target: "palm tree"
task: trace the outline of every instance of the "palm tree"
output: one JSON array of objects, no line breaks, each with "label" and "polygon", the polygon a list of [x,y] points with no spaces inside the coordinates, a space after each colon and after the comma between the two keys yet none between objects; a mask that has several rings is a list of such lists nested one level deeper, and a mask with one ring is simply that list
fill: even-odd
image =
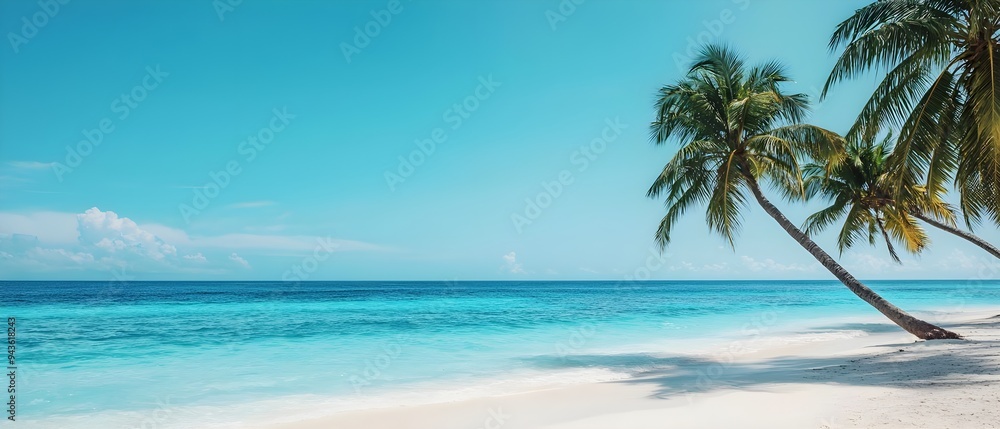
[{"label": "palm tree", "polygon": [[748,190],[764,210],[794,239],[854,293],[905,330],[922,339],[960,338],[956,334],[916,318],[887,301],[855,278],[782,214],[763,194],[759,182],[763,179],[789,199],[802,199],[805,194],[798,158],[803,156],[819,159],[843,152],[843,139],[831,132],[815,126],[800,124],[808,108],[808,97],[802,94],[784,94],[780,85],[789,81],[781,64],[772,61],[749,69],[743,59],[727,48],[707,45],[683,79],[659,90],[656,105],[656,117],[651,126],[651,137],[657,145],[675,139],[681,148],[665,166],[648,191],[648,197],[665,196],[666,212],[654,237],[662,247],[669,243],[671,230],[681,215],[694,205],[704,202],[708,226],[732,243],[741,226],[740,210],[746,208]]},{"label": "palm tree", "polygon": [[977,236],[967,231],[957,228],[953,220],[949,223],[945,223],[928,216],[918,209],[915,209],[910,212],[915,217],[935,227],[948,232],[966,240],[976,245],[1000,260],[1000,250],[988,242]]},{"label": "palm tree", "polygon": [[864,239],[874,245],[879,231],[886,243],[890,255],[896,262],[900,262],[894,243],[900,244],[911,253],[918,253],[926,247],[928,239],[924,231],[909,212],[899,205],[884,188],[886,177],[886,161],[891,150],[887,139],[880,144],[851,143],[846,148],[846,159],[833,166],[811,163],[804,167],[806,198],[819,194],[832,202],[829,206],[808,217],[803,226],[805,233],[812,236],[841,219],[845,218],[837,239],[838,249],[841,253],[854,245],[857,240]]},{"label": "palm tree", "polygon": [[888,71],[860,114],[847,136],[852,141],[874,139],[884,128],[896,126],[901,129],[890,168],[896,171],[890,189],[906,201],[923,196],[907,194],[921,184],[929,191],[925,196],[944,192],[945,183],[952,180],[960,193],[960,205],[970,229],[985,217],[1000,225],[1000,135],[1000,0],[879,0],[856,11],[854,15],[838,25],[830,41],[831,51],[844,45],[844,50],[832,71],[824,88],[824,95],[835,83],[873,71]]},{"label": "palm tree", "polygon": [[[838,235],[838,249],[842,252],[853,245],[857,240],[866,238],[873,245],[876,241],[876,235],[880,232],[886,243],[890,255],[896,262],[900,262],[894,243],[901,244],[908,251],[915,254],[924,249],[929,241],[923,229],[916,223],[917,219],[967,240],[1000,258],[1000,251],[987,242],[972,234],[956,228],[954,210],[944,200],[941,194],[929,195],[926,199],[904,202],[894,198],[887,188],[887,183],[891,181],[888,166],[892,156],[892,134],[879,143],[851,143],[846,148],[846,160],[832,164],[808,164],[804,167],[806,194],[807,198],[820,194],[832,204],[807,218],[804,228],[806,234],[813,235],[844,217],[843,225]],[[916,195],[925,195],[927,190],[918,186],[907,194]]]}]

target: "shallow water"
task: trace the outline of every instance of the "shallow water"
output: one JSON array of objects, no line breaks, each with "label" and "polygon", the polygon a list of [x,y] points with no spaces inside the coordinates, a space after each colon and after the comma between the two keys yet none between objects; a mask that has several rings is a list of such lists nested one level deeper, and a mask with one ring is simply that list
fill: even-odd
[{"label": "shallow water", "polygon": [[[660,361],[635,357],[636,352],[670,355],[702,353],[734,339],[767,335],[768,344],[822,341],[896,329],[836,281],[721,281],[715,282],[315,282],[296,284],[275,282],[0,282],[3,305],[0,317],[16,317],[18,380],[17,401],[18,423],[27,428],[153,427],[168,428],[227,426],[241,422],[299,418],[321,409],[327,412],[391,404],[418,403],[528,390],[538,387],[626,378],[656,367]],[[896,304],[910,311],[956,311],[1000,305],[1000,281],[875,281],[867,283]],[[938,313],[922,313],[933,321]]]}]

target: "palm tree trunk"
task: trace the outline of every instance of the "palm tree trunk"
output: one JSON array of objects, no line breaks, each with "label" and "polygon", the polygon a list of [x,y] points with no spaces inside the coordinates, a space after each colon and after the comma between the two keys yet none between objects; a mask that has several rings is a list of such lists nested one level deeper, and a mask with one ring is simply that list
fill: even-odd
[{"label": "palm tree trunk", "polygon": [[959,335],[914,317],[889,302],[855,278],[805,234],[783,215],[763,194],[754,177],[744,172],[751,190],[760,205],[783,229],[849,289],[860,298],[871,305],[888,318],[903,329],[919,338],[927,340],[936,339],[960,339]]},{"label": "palm tree trunk", "polygon": [[1000,259],[1000,250],[977,236],[962,230],[940,222],[932,218],[925,215],[917,210],[912,210],[911,214],[921,220],[933,226],[962,238],[976,245],[985,250],[995,257]]}]

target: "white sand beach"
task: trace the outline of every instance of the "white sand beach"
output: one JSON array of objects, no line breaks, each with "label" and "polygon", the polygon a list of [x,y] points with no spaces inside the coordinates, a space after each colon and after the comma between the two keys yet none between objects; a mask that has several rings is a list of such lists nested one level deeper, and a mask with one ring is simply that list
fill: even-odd
[{"label": "white sand beach", "polygon": [[[722,352],[704,356],[665,356],[659,370],[631,379],[446,403],[344,412],[317,419],[256,427],[268,429],[384,428],[411,429],[511,429],[534,428],[559,429],[656,428],[938,428],[1000,428],[1000,315],[978,311],[949,315],[944,325],[964,335],[966,340],[920,341],[890,325],[866,325],[868,335],[769,348],[745,353]],[[610,356],[607,364],[628,356]]]}]

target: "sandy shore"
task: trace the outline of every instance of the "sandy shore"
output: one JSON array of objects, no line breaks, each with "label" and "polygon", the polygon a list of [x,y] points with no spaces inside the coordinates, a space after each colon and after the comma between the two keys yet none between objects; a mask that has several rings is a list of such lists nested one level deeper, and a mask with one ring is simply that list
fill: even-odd
[{"label": "sandy shore", "polygon": [[[867,336],[768,348],[752,352],[739,343],[708,356],[641,356],[658,362],[659,369],[628,380],[583,385],[458,402],[339,413],[320,419],[264,426],[268,429],[372,428],[495,429],[547,428],[554,429],[658,428],[936,428],[1000,428],[1000,316],[995,312],[952,315],[944,325],[966,336],[966,340],[920,342],[889,324],[858,324]],[[637,356],[607,356],[590,359],[591,364],[613,366]]]}]

